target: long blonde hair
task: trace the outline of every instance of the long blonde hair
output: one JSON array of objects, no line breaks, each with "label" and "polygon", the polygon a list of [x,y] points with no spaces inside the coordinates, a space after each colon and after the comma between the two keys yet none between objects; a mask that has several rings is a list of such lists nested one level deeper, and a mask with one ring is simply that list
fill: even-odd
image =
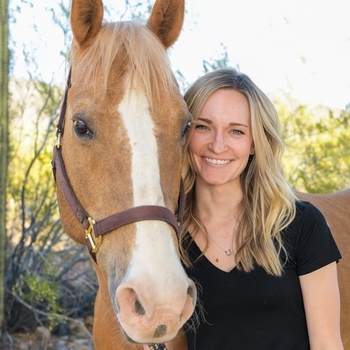
[{"label": "long blonde hair", "polygon": [[[236,259],[238,268],[247,272],[251,271],[258,265],[262,267],[271,275],[280,276],[283,271],[283,263],[279,257],[282,251],[287,255],[283,242],[281,232],[294,220],[296,209],[295,205],[296,197],[288,184],[282,169],[282,158],[284,147],[280,133],[279,119],[275,108],[267,97],[252,81],[247,75],[240,73],[233,69],[221,69],[209,73],[198,79],[188,90],[184,97],[195,122],[208,97],[219,89],[233,89],[242,93],[247,97],[250,109],[251,124],[255,153],[251,155],[246,168],[241,175],[241,181],[243,192],[243,198],[241,204],[242,217],[237,230],[237,246]],[[190,129],[184,151],[183,175],[186,197],[185,216],[180,248],[184,264],[191,265],[187,252],[192,241],[192,237],[188,231],[189,226],[193,227],[195,232],[204,226],[199,218],[195,195],[195,167],[188,149],[188,143],[192,133]]]}]

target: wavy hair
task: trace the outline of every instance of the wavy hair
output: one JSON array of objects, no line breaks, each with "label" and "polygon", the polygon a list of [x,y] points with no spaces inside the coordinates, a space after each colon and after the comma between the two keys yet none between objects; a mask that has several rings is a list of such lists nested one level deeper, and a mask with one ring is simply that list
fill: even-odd
[{"label": "wavy hair", "polygon": [[[233,89],[245,95],[248,100],[250,111],[251,126],[255,153],[251,155],[247,165],[241,176],[241,182],[243,193],[243,198],[240,204],[242,216],[237,229],[237,250],[236,254],[237,268],[247,272],[253,270],[257,265],[263,267],[267,273],[277,276],[282,275],[284,263],[281,258],[281,251],[288,256],[282,240],[282,233],[295,217],[296,209],[295,203],[297,199],[286,180],[282,167],[282,157],[284,150],[284,146],[280,133],[279,118],[273,105],[267,97],[253,82],[247,75],[241,73],[234,69],[220,69],[202,76],[189,88],[184,97],[195,122],[207,99],[218,89]],[[180,248],[183,261],[187,266],[192,265],[187,252],[193,239],[188,231],[190,226],[194,228],[194,232],[200,229],[206,232],[205,227],[199,218],[195,195],[195,166],[188,149],[188,145],[193,129],[188,133],[185,147],[182,173],[185,187],[186,199],[184,223],[180,241]]]}]

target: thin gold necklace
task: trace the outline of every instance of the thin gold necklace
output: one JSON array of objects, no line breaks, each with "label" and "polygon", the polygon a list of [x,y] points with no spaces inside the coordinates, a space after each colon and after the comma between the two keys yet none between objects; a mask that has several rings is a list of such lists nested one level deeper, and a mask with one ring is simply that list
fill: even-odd
[{"label": "thin gold necklace", "polygon": [[208,231],[207,229],[206,231],[208,235],[211,239],[226,255],[226,256],[230,256],[232,255],[233,245],[234,238],[236,234],[236,229],[238,222],[238,220],[236,220],[233,230],[232,238],[230,247],[226,250],[224,249],[219,245]]},{"label": "thin gold necklace", "polygon": [[207,232],[212,241],[228,256],[231,256],[232,255],[233,243],[234,238],[235,234],[232,235],[232,239],[230,248],[226,250],[221,247],[214,239],[210,234],[207,230]]}]

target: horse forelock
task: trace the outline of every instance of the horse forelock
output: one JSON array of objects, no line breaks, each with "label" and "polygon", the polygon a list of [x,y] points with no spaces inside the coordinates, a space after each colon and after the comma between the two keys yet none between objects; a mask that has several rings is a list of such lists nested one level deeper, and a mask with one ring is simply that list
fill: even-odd
[{"label": "horse forelock", "polygon": [[[112,69],[114,69],[116,63],[121,66],[121,72],[128,74],[128,78],[126,87],[126,91],[133,89],[142,89],[145,93],[151,107],[152,101],[161,96],[162,91],[171,96],[177,88],[176,82],[171,70],[170,62],[165,49],[155,35],[150,31],[146,25],[139,21],[136,20],[132,21],[124,21],[112,23],[104,23],[99,33],[94,41],[88,48],[80,49],[77,45],[72,47],[72,64],[74,67],[74,73],[80,84],[92,84],[99,87],[99,91],[106,92],[109,88],[113,88],[113,83],[109,79]],[[97,78],[100,74],[100,81],[97,85]],[[119,59],[122,58],[122,62],[115,62]],[[76,59],[79,55],[80,59]]]}]

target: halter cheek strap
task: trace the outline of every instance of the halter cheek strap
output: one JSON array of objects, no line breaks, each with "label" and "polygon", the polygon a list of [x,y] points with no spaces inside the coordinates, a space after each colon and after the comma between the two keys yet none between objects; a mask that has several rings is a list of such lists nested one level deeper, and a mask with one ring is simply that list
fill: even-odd
[{"label": "halter cheek strap", "polygon": [[66,110],[67,106],[68,92],[71,85],[71,72],[70,70],[59,120],[57,127],[57,143],[53,151],[52,168],[56,182],[59,183],[63,194],[76,217],[83,227],[85,231],[86,244],[92,258],[97,264],[96,254],[102,242],[102,235],[125,225],[139,221],[150,220],[156,220],[165,222],[172,226],[179,237],[183,220],[185,196],[184,195],[184,188],[182,180],[180,184],[180,192],[179,196],[177,218],[167,207],[149,205],[133,207],[98,221],[89,216],[77,197],[71,185],[66,171],[62,154],[61,139],[64,129],[64,123]]}]

